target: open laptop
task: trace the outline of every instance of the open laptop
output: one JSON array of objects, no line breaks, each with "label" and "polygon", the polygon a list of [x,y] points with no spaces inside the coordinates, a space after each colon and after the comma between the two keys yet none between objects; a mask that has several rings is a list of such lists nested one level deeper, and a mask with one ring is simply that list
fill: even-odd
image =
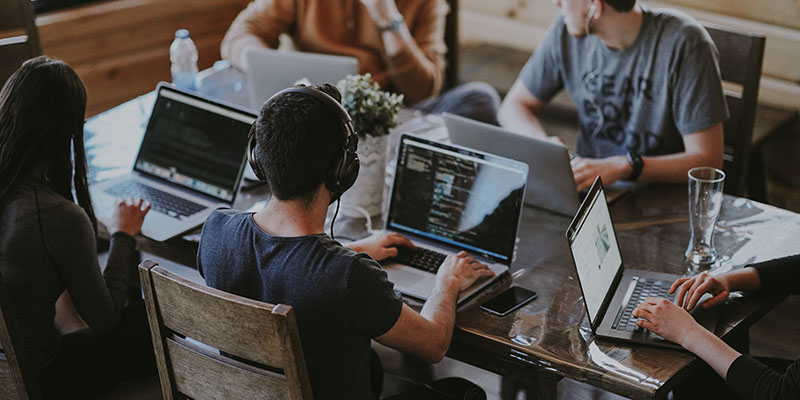
[{"label": "open laptop", "polygon": [[[529,165],[529,171],[525,203],[572,217],[576,212],[580,203],[580,198],[574,179],[570,162],[572,156],[565,146],[512,132],[500,127],[447,113],[442,114],[452,143],[499,155],[524,162]],[[612,202],[623,195],[629,189],[629,185],[621,182],[608,189],[608,199]]]},{"label": "open laptop", "polygon": [[[630,315],[646,297],[659,297],[674,300],[674,295],[668,293],[670,287],[679,275],[642,270],[630,269],[624,267],[601,179],[598,177],[583,201],[566,234],[592,330],[596,336],[671,347],[679,346],[637,326],[638,319]],[[699,304],[691,313],[701,325],[713,332],[717,324],[718,314],[715,310],[704,310]],[[706,296],[702,299],[702,303],[711,296]]]},{"label": "open laptop", "polygon": [[90,189],[98,217],[105,222],[109,220],[117,198],[140,197],[151,203],[151,210],[145,218],[141,234],[158,241],[163,241],[201,225],[212,211],[219,207],[231,207],[238,191],[245,163],[249,129],[256,116],[243,108],[218,102],[161,82],[157,88],[156,100],[139,149],[132,171],[118,178],[92,185]]},{"label": "open laptop", "polygon": [[570,163],[570,157],[567,147],[557,144],[514,133],[497,126],[446,113],[443,116],[450,138],[453,143],[473,148],[525,162],[529,167],[527,190],[524,203],[571,216],[575,215],[579,205],[579,198]]},{"label": "open laptop", "polygon": [[445,257],[463,250],[488,265],[496,274],[494,278],[481,280],[460,294],[457,302],[461,303],[508,270],[512,261],[524,196],[528,167],[523,163],[462,147],[443,144],[403,134],[400,140],[396,169],[385,230],[403,233],[420,248],[416,251],[401,247],[398,256],[382,263],[390,280],[401,293],[424,300],[430,296],[435,283],[435,274]]},{"label": "open laptop", "polygon": [[345,76],[358,73],[358,60],[353,57],[314,53],[256,48],[251,48],[245,55],[245,61],[247,65],[251,107],[258,111],[265,101],[280,90],[293,86],[296,82],[305,79],[313,85],[328,83],[335,84]]}]

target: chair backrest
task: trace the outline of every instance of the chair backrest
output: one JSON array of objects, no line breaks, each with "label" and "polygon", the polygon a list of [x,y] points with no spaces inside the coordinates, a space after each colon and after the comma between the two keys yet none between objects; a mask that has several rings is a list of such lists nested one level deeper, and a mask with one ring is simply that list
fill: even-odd
[{"label": "chair backrest", "polygon": [[762,68],[765,43],[765,37],[757,35],[732,31],[718,26],[705,26],[719,52],[719,61],[721,76],[725,86],[725,93],[730,116],[723,126],[725,147],[724,160],[724,169],[726,173],[725,192],[740,196],[745,195],[748,166]]},{"label": "chair backrest", "polygon": [[0,0],[0,47],[0,88],[14,71],[26,60],[38,56],[42,53],[35,21],[35,14],[33,3],[29,0]]},{"label": "chair backrest", "polygon": [[229,398],[292,399],[311,399],[312,395],[294,314],[291,306],[267,304],[220,291],[185,279],[164,269],[151,260],[144,260],[139,268],[162,389],[165,399],[189,397],[197,400]]},{"label": "chair backrest", "polygon": [[458,86],[460,78],[459,75],[460,71],[459,64],[459,25],[458,21],[459,15],[459,0],[447,0],[447,4],[449,9],[445,22],[445,35],[444,40],[447,47],[447,52],[445,56],[446,63],[443,89],[446,90]]},{"label": "chair backrest", "polygon": [[11,303],[1,276],[0,279],[0,399],[16,400],[40,399],[40,395],[38,386],[24,356],[24,346]]}]

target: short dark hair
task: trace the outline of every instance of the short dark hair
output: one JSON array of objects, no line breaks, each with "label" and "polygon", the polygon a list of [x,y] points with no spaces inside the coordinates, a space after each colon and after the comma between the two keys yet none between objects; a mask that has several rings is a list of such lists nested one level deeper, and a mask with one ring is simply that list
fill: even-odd
[{"label": "short dark hair", "polygon": [[622,12],[626,12],[631,10],[635,4],[637,0],[603,0],[608,4],[612,6],[616,10]]},{"label": "short dark hair", "polygon": [[[336,159],[341,156],[346,136],[345,124],[331,106],[308,94],[302,93],[286,93],[265,103],[262,108],[256,124],[256,138],[258,145],[257,161],[262,168],[268,185],[272,195],[281,200],[303,199],[310,203],[313,199],[317,189],[325,180]],[[341,102],[341,95],[335,86],[328,84],[313,87],[333,97],[336,101]]]}]

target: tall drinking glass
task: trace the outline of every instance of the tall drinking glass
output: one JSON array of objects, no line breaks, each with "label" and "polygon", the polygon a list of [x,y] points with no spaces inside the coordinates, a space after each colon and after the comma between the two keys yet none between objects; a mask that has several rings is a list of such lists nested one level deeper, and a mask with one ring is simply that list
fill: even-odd
[{"label": "tall drinking glass", "polygon": [[713,237],[715,226],[721,207],[723,196],[722,190],[725,177],[725,173],[717,168],[709,167],[696,167],[688,171],[689,216],[691,231],[691,239],[685,254],[688,262],[694,267],[710,266],[716,260],[716,252],[713,245]]}]

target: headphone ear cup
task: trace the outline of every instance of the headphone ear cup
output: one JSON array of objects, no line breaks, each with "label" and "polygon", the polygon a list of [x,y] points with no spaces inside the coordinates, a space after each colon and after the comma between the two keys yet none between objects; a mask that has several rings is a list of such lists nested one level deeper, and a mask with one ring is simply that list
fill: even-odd
[{"label": "headphone ear cup", "polygon": [[356,153],[345,149],[342,157],[339,158],[335,164],[334,168],[330,169],[326,181],[326,188],[334,194],[330,200],[335,201],[340,195],[353,186],[358,176],[360,165],[360,161]]},{"label": "headphone ear cup", "polygon": [[247,153],[248,162],[255,175],[258,179],[262,181],[266,181],[266,174],[264,173],[258,160],[258,146],[255,134],[255,123],[252,128],[249,137]]}]

